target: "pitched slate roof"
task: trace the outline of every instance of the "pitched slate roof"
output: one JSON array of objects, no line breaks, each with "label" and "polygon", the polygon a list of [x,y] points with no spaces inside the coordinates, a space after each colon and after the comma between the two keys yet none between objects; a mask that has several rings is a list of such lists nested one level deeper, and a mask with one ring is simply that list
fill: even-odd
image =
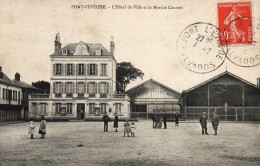
[{"label": "pitched slate roof", "polygon": [[4,84],[13,86],[13,83],[11,79],[3,73],[3,79],[0,79],[0,83],[3,83]]},{"label": "pitched slate roof", "polygon": [[[87,46],[88,50],[88,53],[89,51],[90,55],[94,55],[96,54],[96,50],[102,50],[102,55],[111,55],[110,53],[102,44],[98,43],[88,43],[81,42],[77,43],[71,43],[62,48],[63,49],[69,50],[70,53],[74,53],[76,49],[77,46],[81,44],[85,44]],[[51,54],[53,55],[63,55],[60,52],[56,53],[58,52]]]},{"label": "pitched slate roof", "polygon": [[224,72],[210,79],[195,86],[187,90],[182,91],[185,93],[193,90],[199,87],[215,80],[216,79],[217,79],[225,75],[228,75],[237,79],[245,83],[254,87],[258,89],[260,89],[260,87],[259,87],[252,83],[243,79],[242,78],[231,73],[227,71]]},{"label": "pitched slate roof", "polygon": [[152,79],[150,79],[146,81],[130,89],[125,92],[126,94],[129,93],[134,90],[138,88],[143,86],[149,82],[152,82],[169,90],[170,91],[171,91],[179,95],[181,95],[181,93],[168,87],[167,86],[160,83]]},{"label": "pitched slate roof", "polygon": [[41,90],[31,85],[21,81],[18,81],[14,79],[15,80],[12,80],[15,85],[22,88],[28,89]]}]

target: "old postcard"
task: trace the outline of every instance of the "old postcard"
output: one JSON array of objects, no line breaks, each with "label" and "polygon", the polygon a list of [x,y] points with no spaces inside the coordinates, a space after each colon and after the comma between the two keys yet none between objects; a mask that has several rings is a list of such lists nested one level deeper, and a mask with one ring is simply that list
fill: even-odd
[{"label": "old postcard", "polygon": [[0,165],[144,165],[260,165],[260,1],[254,0],[112,0],[105,1],[85,0],[35,0],[0,0],[0,7],[0,100]]}]

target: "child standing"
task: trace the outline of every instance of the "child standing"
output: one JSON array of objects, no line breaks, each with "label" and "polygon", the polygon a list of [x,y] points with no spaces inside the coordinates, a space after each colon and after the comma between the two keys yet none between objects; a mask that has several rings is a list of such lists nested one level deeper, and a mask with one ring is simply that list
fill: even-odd
[{"label": "child standing", "polygon": [[28,135],[29,134],[31,134],[31,139],[34,139],[33,136],[35,132],[35,124],[34,126],[33,118],[30,118],[29,127]]},{"label": "child standing", "polygon": [[127,133],[128,138],[129,136],[130,125],[127,119],[126,122],[124,124],[124,138],[126,133]]},{"label": "child standing", "polygon": [[136,129],[134,121],[132,121],[131,124],[131,137],[135,137],[134,133],[135,135],[135,129]]},{"label": "child standing", "polygon": [[45,116],[41,116],[41,120],[42,119],[40,123],[39,132],[40,135],[41,133],[41,138],[44,138],[46,133],[46,121],[44,117]]}]

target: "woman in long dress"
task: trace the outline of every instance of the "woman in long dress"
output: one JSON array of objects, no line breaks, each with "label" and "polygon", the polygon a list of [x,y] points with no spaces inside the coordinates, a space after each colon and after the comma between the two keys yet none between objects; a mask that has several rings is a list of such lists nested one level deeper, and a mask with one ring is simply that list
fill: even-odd
[{"label": "woman in long dress", "polygon": [[118,118],[117,113],[115,113],[114,122],[114,128],[116,129],[115,132],[117,132],[118,124]]},{"label": "woman in long dress", "polygon": [[45,116],[41,116],[42,119],[40,123],[39,130],[39,134],[41,134],[41,138],[44,138],[46,133],[46,121],[44,117]]}]

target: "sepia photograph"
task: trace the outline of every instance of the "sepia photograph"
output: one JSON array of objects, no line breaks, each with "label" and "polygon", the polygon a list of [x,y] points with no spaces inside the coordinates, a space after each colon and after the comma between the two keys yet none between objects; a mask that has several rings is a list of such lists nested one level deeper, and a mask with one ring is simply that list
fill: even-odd
[{"label": "sepia photograph", "polygon": [[86,166],[187,166],[210,165],[233,166],[260,166],[260,1],[256,0],[103,0],[0,0],[0,7],[0,100],[0,166],[29,166],[38,165],[42,166],[67,165]]}]

